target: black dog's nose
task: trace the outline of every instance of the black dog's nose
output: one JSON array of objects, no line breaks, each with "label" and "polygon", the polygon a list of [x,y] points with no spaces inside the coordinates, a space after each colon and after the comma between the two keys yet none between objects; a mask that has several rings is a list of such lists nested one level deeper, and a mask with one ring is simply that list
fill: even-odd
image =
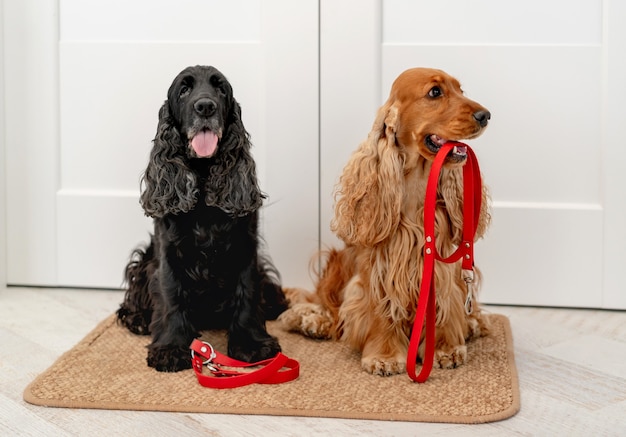
[{"label": "black dog's nose", "polygon": [[215,102],[209,98],[202,98],[197,100],[194,104],[194,108],[197,113],[202,116],[207,117],[212,115],[215,113],[217,106]]},{"label": "black dog's nose", "polygon": [[474,113],[473,116],[478,123],[479,123],[481,127],[485,127],[490,119],[491,115],[489,111],[485,110],[481,110]]}]

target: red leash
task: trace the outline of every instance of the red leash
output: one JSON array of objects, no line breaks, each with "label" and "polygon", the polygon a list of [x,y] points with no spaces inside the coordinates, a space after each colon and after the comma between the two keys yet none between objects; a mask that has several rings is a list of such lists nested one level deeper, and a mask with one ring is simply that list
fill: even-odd
[{"label": "red leash", "polygon": [[[462,259],[463,278],[468,286],[465,306],[468,314],[472,312],[472,296],[471,284],[473,280],[473,256],[474,239],[478,224],[481,207],[482,195],[482,185],[479,166],[475,154],[469,146],[458,142],[447,142],[439,150],[432,165],[427,185],[424,207],[424,233],[425,237],[423,277],[420,286],[419,299],[408,350],[406,367],[410,378],[415,381],[422,383],[428,379],[433,365],[435,342],[436,303],[434,274],[435,260],[447,263],[452,263]],[[442,258],[437,251],[435,241],[435,213],[437,197],[437,187],[441,170],[447,156],[452,149],[459,145],[467,148],[467,161],[463,168],[464,193],[463,220],[463,240],[455,252],[446,258]],[[426,320],[425,337],[425,352],[421,372],[416,376],[416,362],[424,320]]]},{"label": "red leash", "polygon": [[[279,352],[275,357],[254,363],[249,363],[233,359],[216,351],[209,343],[196,339],[191,343],[192,365],[199,383],[205,387],[220,389],[240,387],[254,383],[269,384],[277,384],[295,380],[299,375],[299,363]],[[251,371],[239,371],[226,369],[222,367],[241,368],[260,367]],[[212,374],[203,374],[203,366],[207,367]]]}]

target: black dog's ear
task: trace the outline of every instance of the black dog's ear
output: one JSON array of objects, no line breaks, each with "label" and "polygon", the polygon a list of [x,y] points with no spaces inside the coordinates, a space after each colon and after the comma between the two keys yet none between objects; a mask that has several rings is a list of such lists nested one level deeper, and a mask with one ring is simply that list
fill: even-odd
[{"label": "black dog's ear", "polygon": [[206,203],[210,206],[215,206],[232,216],[239,217],[244,216],[259,209],[265,197],[258,186],[255,163],[250,152],[250,143],[249,136],[242,123],[240,105],[232,98],[231,103],[231,110],[226,124],[226,128],[219,147],[222,151],[216,158],[216,164],[211,167],[206,186]]},{"label": "black dog's ear", "polygon": [[170,115],[168,101],[165,101],[159,112],[159,121],[156,135],[151,152],[148,166],[142,178],[141,184],[143,189],[141,194],[140,201],[146,215],[154,218],[161,217],[167,214],[176,214],[191,210],[195,204],[198,193],[196,175],[188,168],[179,152],[187,146],[181,143],[181,137],[174,125]]}]

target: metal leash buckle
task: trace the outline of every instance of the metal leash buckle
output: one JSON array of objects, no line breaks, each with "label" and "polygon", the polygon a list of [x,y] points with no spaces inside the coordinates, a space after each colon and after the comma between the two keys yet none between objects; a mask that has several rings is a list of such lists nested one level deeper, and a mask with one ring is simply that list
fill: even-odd
[{"label": "metal leash buckle", "polygon": [[[200,349],[203,357],[209,357],[201,363],[207,367],[210,371],[215,372],[219,371],[219,368],[213,363],[212,365],[212,361],[217,356],[213,347],[211,344],[205,341],[202,341],[203,345]],[[196,354],[192,348],[191,353],[192,361]]]},{"label": "metal leash buckle", "polygon": [[474,272],[472,268],[472,270],[468,270],[462,269],[462,277],[466,285],[467,290],[465,302],[464,307],[465,305],[465,311],[468,316],[473,313],[473,300],[474,298],[472,285],[474,281]]}]

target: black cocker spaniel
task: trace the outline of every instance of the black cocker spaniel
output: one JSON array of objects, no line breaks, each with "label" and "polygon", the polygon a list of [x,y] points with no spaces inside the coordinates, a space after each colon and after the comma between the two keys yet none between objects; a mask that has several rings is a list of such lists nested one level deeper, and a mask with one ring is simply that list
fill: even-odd
[{"label": "black cocker spaniel", "polygon": [[159,123],[148,166],[143,176],[140,202],[146,214],[154,219],[154,234],[148,247],[136,249],[126,269],[127,292],[117,314],[119,321],[135,334],[152,334],[152,342],[148,347],[147,364],[159,371],[176,371],[191,368],[189,345],[202,329],[228,329],[228,354],[234,358],[250,362],[272,357],[280,351],[278,341],[266,331],[265,322],[275,318],[287,307],[276,269],[261,252],[258,230],[258,212],[264,198],[256,178],[255,164],[250,153],[250,141],[241,119],[241,109],[226,78],[214,67],[196,66],[186,68],[174,80],[168,91],[168,98],[159,111]]}]

